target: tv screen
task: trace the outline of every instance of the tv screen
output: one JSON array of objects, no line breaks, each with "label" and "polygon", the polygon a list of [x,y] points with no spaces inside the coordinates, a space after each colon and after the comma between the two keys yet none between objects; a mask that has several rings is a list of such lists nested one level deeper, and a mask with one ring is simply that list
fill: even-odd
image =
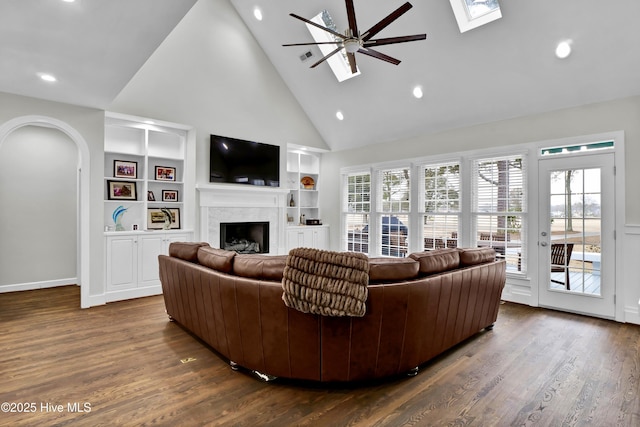
[{"label": "tv screen", "polygon": [[211,135],[210,142],[210,183],[231,183],[251,185],[279,187],[280,163],[280,147],[273,145],[215,135]]}]

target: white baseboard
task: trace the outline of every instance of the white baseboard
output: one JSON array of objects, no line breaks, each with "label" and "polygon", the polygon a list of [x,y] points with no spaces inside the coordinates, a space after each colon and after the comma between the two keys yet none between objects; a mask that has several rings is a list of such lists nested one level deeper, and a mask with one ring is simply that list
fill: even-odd
[{"label": "white baseboard", "polygon": [[24,283],[18,284],[0,285],[0,293],[3,293],[21,291],[32,290],[48,288],[71,285],[75,285],[79,282],[77,278],[66,278],[64,279],[60,279],[45,281]]},{"label": "white baseboard", "polygon": [[118,291],[110,291],[105,294],[105,300],[108,304],[108,302],[113,302],[123,300],[145,297],[147,296],[160,295],[162,294],[162,289],[161,285],[154,285],[150,286],[141,288],[130,289]]},{"label": "white baseboard", "polygon": [[526,305],[535,306],[532,302],[532,298],[531,289],[526,287],[517,286],[506,284],[503,290],[501,299],[505,301]]},{"label": "white baseboard", "polygon": [[624,322],[629,323],[636,324],[640,325],[640,310],[637,306],[635,307],[625,306],[624,309]]},{"label": "white baseboard", "polygon": [[87,304],[86,306],[81,304],[81,308],[85,309],[88,308],[96,306],[105,305],[106,303],[106,298],[105,294],[102,294],[98,295],[89,295],[87,299]]}]

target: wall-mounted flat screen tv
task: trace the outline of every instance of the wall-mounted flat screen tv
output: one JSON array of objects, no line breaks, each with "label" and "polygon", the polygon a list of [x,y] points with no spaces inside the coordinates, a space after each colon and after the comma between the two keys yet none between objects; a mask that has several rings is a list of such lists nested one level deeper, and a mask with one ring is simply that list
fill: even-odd
[{"label": "wall-mounted flat screen tv", "polygon": [[230,183],[263,186],[279,187],[280,165],[280,147],[273,145],[227,137],[215,135],[210,136],[210,183]]}]

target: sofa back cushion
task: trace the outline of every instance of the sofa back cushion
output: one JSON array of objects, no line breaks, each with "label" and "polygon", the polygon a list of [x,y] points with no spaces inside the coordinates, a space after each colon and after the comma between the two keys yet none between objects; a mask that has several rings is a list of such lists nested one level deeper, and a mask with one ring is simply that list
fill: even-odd
[{"label": "sofa back cushion", "polygon": [[461,266],[469,266],[489,262],[495,261],[496,257],[496,253],[494,249],[490,247],[483,247],[481,248],[469,248],[459,249],[460,257],[460,262]]},{"label": "sofa back cushion", "polygon": [[208,246],[210,245],[206,242],[171,242],[169,248],[169,255],[177,258],[191,262],[197,262],[198,260],[197,256],[199,247]]},{"label": "sofa back cushion", "polygon": [[369,282],[393,282],[409,280],[419,277],[418,276],[420,266],[419,262],[411,258],[391,258],[382,257],[378,258],[369,258]]},{"label": "sofa back cushion", "polygon": [[286,263],[287,255],[276,256],[272,256],[261,254],[237,254],[233,260],[233,273],[238,276],[266,280],[281,281],[283,277],[283,273]]},{"label": "sofa back cushion", "polygon": [[460,258],[458,249],[450,248],[443,249],[439,249],[409,254],[409,257],[415,260],[419,263],[419,273],[422,275],[430,275],[458,268],[460,264]]},{"label": "sofa back cushion", "polygon": [[232,273],[233,261],[237,252],[202,246],[204,247],[199,247],[197,256],[199,263],[212,269],[226,273]]}]

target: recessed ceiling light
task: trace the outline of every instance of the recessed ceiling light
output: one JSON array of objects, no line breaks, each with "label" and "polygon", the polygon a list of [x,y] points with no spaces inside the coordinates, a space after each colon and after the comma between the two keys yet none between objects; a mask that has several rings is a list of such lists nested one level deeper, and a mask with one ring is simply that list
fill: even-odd
[{"label": "recessed ceiling light", "polygon": [[420,86],[416,86],[413,90],[413,96],[418,99],[422,98],[423,96],[423,92],[421,87]]},{"label": "recessed ceiling light", "polygon": [[70,3],[75,2],[75,0],[64,0],[62,1]]},{"label": "recessed ceiling light", "polygon": [[571,41],[569,40],[565,40],[558,43],[558,44],[555,51],[556,56],[560,59],[563,59],[568,57],[571,53],[572,48],[571,47]]},{"label": "recessed ceiling light", "polygon": [[336,113],[336,117],[337,119],[342,121],[343,119],[344,121],[344,116],[342,112],[341,111],[337,111]]},{"label": "recessed ceiling light", "polygon": [[38,75],[43,81],[50,82],[55,82],[58,80],[53,75],[45,73],[39,73]]},{"label": "recessed ceiling light", "polygon": [[261,10],[257,7],[255,7],[253,12],[254,16],[258,21],[262,21],[263,17]]}]

